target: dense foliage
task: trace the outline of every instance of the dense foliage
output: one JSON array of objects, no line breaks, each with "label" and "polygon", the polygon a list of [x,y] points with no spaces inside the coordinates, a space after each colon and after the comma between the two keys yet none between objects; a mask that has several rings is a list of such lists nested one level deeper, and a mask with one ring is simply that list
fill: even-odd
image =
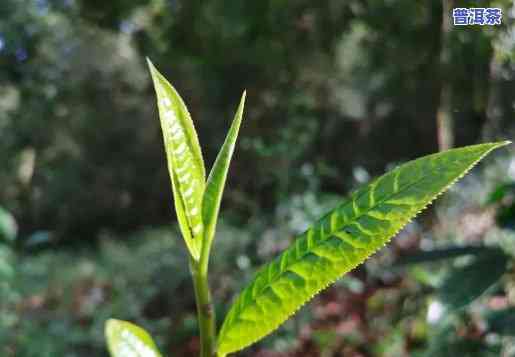
[{"label": "dense foliage", "polygon": [[[169,222],[167,178],[159,145],[159,129],[154,120],[151,83],[146,71],[145,56],[151,57],[169,75],[190,106],[210,166],[228,127],[221,118],[229,118],[243,88],[253,95],[252,109],[248,114],[247,134],[239,149],[240,163],[233,168],[228,204],[241,220],[263,208],[269,211],[291,193],[300,193],[311,187],[311,177],[307,173],[315,171],[323,191],[346,193],[353,185],[340,177],[349,177],[357,165],[376,175],[382,172],[388,162],[411,159],[438,149],[436,120],[443,82],[450,86],[456,146],[494,139],[501,132],[506,139],[513,116],[513,45],[507,37],[512,25],[508,9],[510,1],[494,2],[505,9],[505,25],[494,28],[458,28],[451,32],[446,50],[441,37],[442,7],[438,1],[423,3],[401,0],[387,2],[327,0],[315,3],[305,0],[292,2],[267,0],[249,4],[234,0],[185,1],[149,0],[118,1],[56,0],[4,0],[0,6],[0,127],[4,140],[0,141],[1,180],[0,199],[18,218],[23,236],[37,229],[49,230],[58,242],[89,239],[104,228],[125,231],[148,224]],[[438,62],[444,49],[449,59],[444,72]]]},{"label": "dense foliage", "polygon": [[[480,6],[500,6],[504,13],[502,27],[445,27],[449,10],[440,2],[353,0],[294,1],[180,0],[1,0],[0,9],[0,356],[106,356],[102,324],[111,316],[133,321],[148,329],[165,355],[189,356],[198,352],[193,297],[186,272],[180,273],[187,263],[169,204],[171,199],[151,81],[146,69],[145,56],[151,57],[174,83],[189,106],[201,139],[206,167],[212,166],[242,91],[248,89],[245,135],[237,146],[238,158],[232,165],[212,266],[218,315],[225,316],[231,297],[250,279],[257,267],[282,251],[293,237],[341,200],[346,193],[399,163],[436,151],[448,136],[456,147],[514,137],[515,50],[513,46],[513,2],[506,0],[484,0]],[[393,245],[320,296],[276,334],[250,349],[248,355],[271,356],[345,356],[463,355],[513,354],[513,261],[514,193],[513,149],[507,149],[458,185],[434,208],[404,229]],[[464,297],[451,289],[457,280],[479,288]],[[471,304],[447,315],[444,300],[461,305],[477,297]],[[478,7],[477,1],[462,0],[455,6]],[[451,117],[451,127],[439,125],[439,118]],[[489,279],[465,280],[480,271]],[[491,261],[503,262],[490,270],[484,269]]]}]

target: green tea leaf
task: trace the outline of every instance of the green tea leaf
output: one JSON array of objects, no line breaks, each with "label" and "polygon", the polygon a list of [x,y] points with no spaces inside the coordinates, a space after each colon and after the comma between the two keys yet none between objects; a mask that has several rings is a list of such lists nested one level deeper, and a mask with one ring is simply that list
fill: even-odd
[{"label": "green tea leaf", "polygon": [[254,279],[241,293],[232,306],[222,326],[218,341],[218,354],[223,355],[237,351],[257,341],[274,330],[307,301],[345,273],[353,269],[384,245],[403,227],[441,193],[467,172],[482,158],[492,150],[509,143],[502,142],[465,147],[431,155],[409,162],[380,177],[352,194],[351,198],[323,217],[304,233],[300,235],[288,249],[258,272]]},{"label": "green tea leaf", "polygon": [[507,270],[508,257],[501,249],[491,249],[479,255],[472,262],[464,266],[451,269],[440,287],[438,292],[440,300],[448,309],[452,310],[459,309],[471,303],[497,282]]},{"label": "green tea leaf", "polygon": [[195,260],[199,259],[204,228],[202,218],[202,201],[205,185],[205,168],[198,139],[189,113],[182,99],[172,86],[157,70],[148,59],[148,64],[151,72],[157,97],[161,127],[162,129],[176,211],[180,228],[190,253]]},{"label": "green tea leaf", "polygon": [[109,351],[112,357],[162,357],[151,337],[145,330],[138,326],[129,322],[113,319],[109,319],[106,324],[105,333]]},{"label": "green tea leaf", "polygon": [[207,181],[206,188],[203,199],[203,218],[205,229],[206,244],[210,244],[215,232],[222,197],[229,167],[234,150],[240,126],[242,121],[246,94],[244,91],[241,100],[233,121],[223,145],[216,159]]}]

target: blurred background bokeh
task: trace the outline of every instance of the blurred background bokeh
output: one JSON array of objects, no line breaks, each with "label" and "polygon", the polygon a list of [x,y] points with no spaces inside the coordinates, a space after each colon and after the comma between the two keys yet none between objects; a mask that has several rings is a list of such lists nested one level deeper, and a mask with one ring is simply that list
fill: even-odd
[{"label": "blurred background bokeh", "polygon": [[[0,0],[0,355],[9,357],[106,356],[102,325],[109,316],[134,321],[151,331],[166,356],[193,356],[199,351],[193,294],[184,248],[176,224],[153,91],[144,58],[148,56],[182,94],[192,114],[209,169],[223,141],[242,91],[247,88],[248,97],[244,122],[229,177],[211,267],[211,277],[220,321],[233,297],[261,264],[277,254],[307,225],[343,198],[350,190],[399,163],[446,148],[515,137],[515,7],[512,1],[412,0],[257,0]],[[491,156],[392,241],[388,247],[319,296],[270,337],[240,355],[278,357],[294,356],[351,357],[382,356],[515,356],[515,152],[512,146]],[[452,26],[453,7],[501,7],[504,15],[500,26]]]}]

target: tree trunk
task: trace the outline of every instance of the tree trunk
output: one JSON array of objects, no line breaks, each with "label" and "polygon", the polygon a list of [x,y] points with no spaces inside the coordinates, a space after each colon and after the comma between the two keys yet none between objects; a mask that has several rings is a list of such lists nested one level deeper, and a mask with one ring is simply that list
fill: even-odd
[{"label": "tree trunk", "polygon": [[495,58],[495,54],[492,54],[490,62],[489,75],[489,89],[487,106],[485,116],[486,114],[486,120],[482,129],[482,141],[490,141],[496,139],[496,136],[500,131],[502,117],[504,113],[501,107],[499,95],[499,78],[501,69]]},{"label": "tree trunk", "polygon": [[454,143],[454,131],[452,113],[452,93],[451,84],[449,76],[450,58],[450,51],[449,36],[451,29],[451,13],[454,1],[452,0],[442,0],[441,40],[440,43],[440,56],[439,71],[440,79],[440,98],[438,106],[436,118],[437,122],[437,138],[440,151],[446,150],[452,147]]}]

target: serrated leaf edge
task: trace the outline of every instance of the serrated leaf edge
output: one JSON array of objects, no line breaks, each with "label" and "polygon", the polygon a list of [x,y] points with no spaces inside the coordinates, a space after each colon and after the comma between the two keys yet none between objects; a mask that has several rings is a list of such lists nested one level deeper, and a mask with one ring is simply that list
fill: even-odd
[{"label": "serrated leaf edge", "polygon": [[[317,295],[331,285],[356,268],[364,263],[381,249],[385,247],[400,231],[438,198],[442,194],[458,181],[466,174],[479,162],[487,155],[494,150],[500,147],[510,144],[512,141],[505,141],[497,143],[486,143],[482,145],[492,144],[492,147],[485,151],[478,159],[473,162],[459,175],[448,184],[441,189],[437,194],[435,194],[431,200],[411,217],[403,223],[401,227],[394,233],[390,237],[386,239],[384,243],[376,249],[364,260],[360,263],[351,266],[348,271],[341,276],[331,281],[327,284],[316,291],[293,311],[281,322],[271,329],[269,333],[264,336],[253,339],[245,346],[237,350],[217,352],[219,357],[223,357],[230,353],[233,353],[250,346],[274,332],[280,326],[294,315]],[[218,346],[220,345],[220,341],[218,340]],[[264,266],[268,266],[267,262]],[[278,255],[281,256],[282,252]]]}]

